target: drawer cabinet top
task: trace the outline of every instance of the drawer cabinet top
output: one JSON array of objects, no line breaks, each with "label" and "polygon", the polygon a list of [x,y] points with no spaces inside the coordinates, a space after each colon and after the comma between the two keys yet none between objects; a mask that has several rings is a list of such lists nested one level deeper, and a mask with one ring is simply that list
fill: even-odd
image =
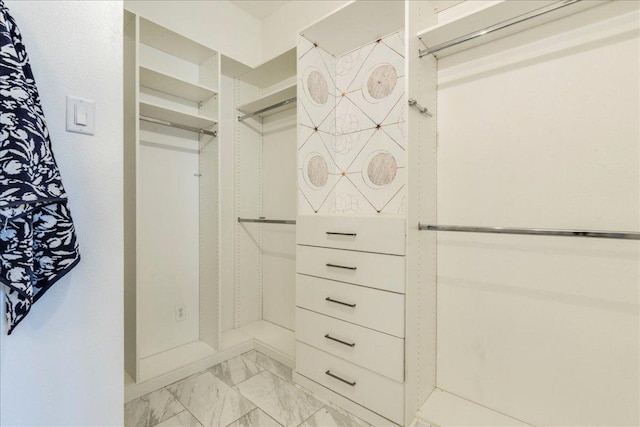
[{"label": "drawer cabinet top", "polygon": [[406,219],[401,218],[382,216],[318,215],[299,215],[297,219],[297,243],[301,245],[317,246],[360,251],[401,255],[405,254]]}]

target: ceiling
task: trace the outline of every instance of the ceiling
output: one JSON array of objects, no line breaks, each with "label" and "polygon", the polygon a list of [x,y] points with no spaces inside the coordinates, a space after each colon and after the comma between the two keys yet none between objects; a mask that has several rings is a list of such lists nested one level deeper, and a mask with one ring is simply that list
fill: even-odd
[{"label": "ceiling", "polygon": [[239,7],[257,19],[261,20],[270,15],[285,5],[289,1],[280,1],[264,0],[260,1],[246,0],[233,0],[230,2]]}]

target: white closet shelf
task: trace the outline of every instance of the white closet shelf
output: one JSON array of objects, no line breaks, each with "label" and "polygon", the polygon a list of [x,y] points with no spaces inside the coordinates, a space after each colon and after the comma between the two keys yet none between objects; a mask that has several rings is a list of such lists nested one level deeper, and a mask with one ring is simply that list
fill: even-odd
[{"label": "white closet shelf", "polygon": [[[244,82],[263,89],[269,87],[290,77],[295,76],[297,67],[296,48],[293,48],[285,52],[252,68],[247,66],[243,72],[241,68],[236,68],[239,73],[236,78]],[[233,65],[233,61],[225,61],[223,57],[222,67],[229,69],[229,65]]]},{"label": "white closet shelf", "polygon": [[200,64],[206,60],[217,55],[215,51],[197,42],[179,34],[169,30],[151,21],[141,18],[140,21],[140,42],[149,46],[177,57],[196,64]]},{"label": "white closet shelf", "polygon": [[311,42],[317,43],[324,50],[337,57],[399,30],[405,26],[405,3],[400,1],[353,1],[346,4],[331,14],[322,18],[299,32]]},{"label": "white closet shelf", "polygon": [[145,66],[140,66],[139,72],[140,78],[140,85],[165,93],[196,102],[199,102],[215,96],[217,92],[211,88],[198,84],[190,82],[184,80]]},{"label": "white closet shelf", "polygon": [[[428,52],[440,58],[508,36],[561,18],[608,2],[610,0],[586,1],[579,1],[571,2],[571,0],[517,1],[503,0],[497,3],[482,4],[473,10],[457,19],[439,24],[418,32],[417,36],[427,49],[423,50],[421,54],[429,49],[442,49],[435,52]],[[527,19],[523,19],[527,14],[536,15],[536,11],[541,11],[547,7],[554,10]],[[554,5],[560,6],[566,3],[563,7],[553,8]],[[469,37],[475,33],[476,37]]]},{"label": "white closet shelf", "polygon": [[141,101],[139,105],[140,107],[140,115],[149,117],[165,121],[184,125],[195,128],[206,129],[218,123],[212,118],[186,113],[167,108],[156,104]]},{"label": "white closet shelf", "polygon": [[[238,110],[246,114],[250,114],[261,110],[265,108],[282,102],[289,99],[296,97],[297,89],[297,83],[293,83],[283,88],[273,91],[251,101],[237,107]],[[296,104],[290,103],[279,108],[275,108],[259,115],[261,118],[293,107]]]}]

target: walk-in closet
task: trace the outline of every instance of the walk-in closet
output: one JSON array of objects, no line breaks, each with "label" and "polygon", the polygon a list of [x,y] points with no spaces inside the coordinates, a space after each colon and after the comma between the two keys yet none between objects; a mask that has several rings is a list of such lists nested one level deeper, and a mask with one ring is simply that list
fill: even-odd
[{"label": "walk-in closet", "polygon": [[[181,8],[178,2],[125,2],[125,359],[126,363],[125,426],[170,420],[177,425],[469,426],[560,425],[626,426],[640,423],[638,302],[640,281],[640,38],[640,4],[629,1],[359,1],[343,2],[220,2],[260,25],[256,37],[235,47],[217,27],[182,25],[207,12],[207,2]],[[186,412],[169,410],[175,403]]]}]

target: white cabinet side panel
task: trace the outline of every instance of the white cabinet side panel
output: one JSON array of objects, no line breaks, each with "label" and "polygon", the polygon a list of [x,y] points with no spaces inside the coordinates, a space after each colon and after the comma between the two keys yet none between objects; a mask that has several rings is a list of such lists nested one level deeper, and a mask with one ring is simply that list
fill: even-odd
[{"label": "white cabinet side panel", "polygon": [[199,289],[200,318],[199,323],[199,339],[214,348],[218,348],[219,332],[219,208],[218,200],[219,196],[219,141],[217,137],[202,135],[200,139],[199,172],[199,201],[200,205],[199,214],[199,248],[200,252]]},{"label": "white cabinet side panel", "polygon": [[[262,256],[261,252],[262,240],[262,224],[236,223],[235,317],[234,326],[238,328],[262,319]],[[236,123],[235,152],[235,181],[236,215],[240,217],[256,218],[262,215],[262,120],[256,117]],[[256,95],[256,89],[235,79],[235,101],[237,106],[240,99],[247,99],[246,92]]]},{"label": "white cabinet side panel", "polygon": [[226,159],[234,159],[234,147],[236,118],[233,106],[234,98],[234,80],[222,74],[221,79],[219,140],[221,161],[219,162],[220,172],[220,254],[219,258],[220,266],[220,314],[221,330],[225,331],[234,327],[234,314],[235,300],[234,295],[235,273],[234,269],[236,260],[235,245],[237,219],[235,213],[235,162]]},{"label": "white cabinet side panel", "polygon": [[124,88],[123,92],[124,100],[123,189],[124,197],[123,201],[124,239],[124,320],[125,324],[124,333],[124,358],[125,370],[132,379],[137,380],[138,374],[137,322],[136,273],[136,234],[137,146],[138,122],[137,118],[138,98],[137,48],[138,30],[138,17],[125,12],[125,17],[130,19],[129,23],[124,27],[123,47],[124,57],[124,70],[123,74]]},{"label": "white cabinet side panel", "polygon": [[[440,61],[438,103],[438,219],[441,224],[639,231],[640,227],[640,49],[637,2],[613,2]],[[640,421],[640,395],[638,386],[640,249],[638,242],[549,237],[460,234],[438,233],[438,387],[535,425],[638,425]]]},{"label": "white cabinet side panel", "polygon": [[[297,210],[296,199],[297,186],[296,179],[297,148],[296,141],[296,111],[292,109],[265,118],[263,124],[263,208],[262,213],[266,218],[281,219],[295,219]],[[295,320],[296,238],[296,225],[268,225],[263,227],[262,240],[263,319],[293,331]]]},{"label": "white cabinet side panel", "polygon": [[415,35],[421,29],[435,24],[436,15],[431,2],[407,2],[408,29],[407,38],[407,98],[414,98],[435,115],[433,119],[421,114],[414,107],[407,110],[408,151],[407,156],[409,168],[408,182],[407,267],[406,302],[406,418],[408,422],[415,416],[417,410],[425,401],[436,385],[436,235],[418,229],[418,222],[427,223],[436,222],[436,124],[437,116],[436,93],[436,60],[430,57],[418,58],[418,50],[423,47]]}]

